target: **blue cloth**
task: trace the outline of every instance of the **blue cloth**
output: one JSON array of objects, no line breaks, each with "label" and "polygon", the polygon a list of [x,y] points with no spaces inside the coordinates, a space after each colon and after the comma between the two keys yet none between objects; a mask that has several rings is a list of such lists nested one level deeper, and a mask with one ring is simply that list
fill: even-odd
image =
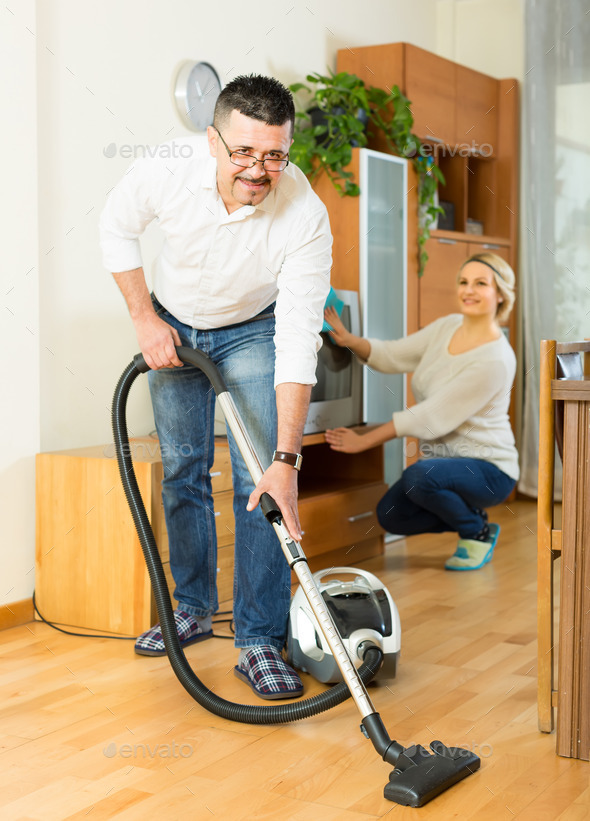
[{"label": "blue cloth", "polygon": [[[217,538],[209,472],[214,458],[214,416],[215,394],[208,380],[199,369],[185,364],[178,368],[149,371],[149,383],[155,420],[161,447],[164,476],[162,485],[164,508],[170,548],[170,566],[176,586],[174,595],[183,611],[197,618],[212,615],[218,608],[217,581]],[[228,433],[234,493],[233,501],[235,525],[234,617],[236,647],[271,645],[280,650],[285,642],[290,601],[290,571],[273,528],[269,526],[259,506],[251,513],[245,509],[254,485],[233,437]],[[182,346],[201,349],[219,367],[264,468],[271,463],[277,428],[276,401],[274,387],[274,313],[268,309],[248,323],[205,331],[196,330],[180,322],[154,299],[154,307],[165,322],[178,330]]]},{"label": "blue cloth", "polygon": [[485,523],[481,510],[500,503],[510,494],[516,482],[493,464],[484,460],[462,457],[422,459],[405,469],[400,480],[388,490],[377,506],[377,516],[380,524],[388,532],[401,535],[411,535],[423,533],[457,532],[462,539],[473,539],[480,533]]},{"label": "blue cloth", "polygon": [[[339,316],[341,316],[344,305],[344,303],[336,294],[333,288],[331,287],[325,303],[324,309],[332,307],[336,310]],[[324,318],[322,332],[327,333],[333,329]]]}]

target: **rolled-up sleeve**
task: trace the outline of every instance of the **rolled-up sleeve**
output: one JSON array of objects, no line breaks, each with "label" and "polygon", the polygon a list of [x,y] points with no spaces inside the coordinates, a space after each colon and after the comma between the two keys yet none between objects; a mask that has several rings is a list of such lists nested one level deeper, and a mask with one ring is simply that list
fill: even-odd
[{"label": "rolled-up sleeve", "polygon": [[104,268],[114,273],[133,270],[142,266],[142,259],[139,238],[147,226],[156,216],[149,190],[148,181],[152,171],[145,160],[140,159],[135,161],[120,181],[109,194],[99,222],[100,243]]},{"label": "rolled-up sleeve", "polygon": [[327,212],[322,205],[301,219],[290,235],[284,261],[277,281],[278,293],[275,312],[276,320],[275,344],[276,352],[275,385],[286,382],[292,382],[315,385],[316,379],[317,353],[322,344],[320,333],[323,323],[324,305],[329,292],[330,280],[332,238]]}]

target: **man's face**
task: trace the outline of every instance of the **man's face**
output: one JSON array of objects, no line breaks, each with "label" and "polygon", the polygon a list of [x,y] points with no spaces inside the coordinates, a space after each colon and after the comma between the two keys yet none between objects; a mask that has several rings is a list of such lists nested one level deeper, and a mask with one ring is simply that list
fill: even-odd
[{"label": "man's face", "polygon": [[[245,205],[257,205],[263,201],[278,183],[284,171],[267,171],[259,162],[250,168],[242,168],[232,163],[227,150],[215,128],[209,126],[208,133],[210,154],[217,159],[217,183],[219,192],[229,214]],[[234,110],[231,114],[228,124],[221,129],[221,134],[230,150],[254,156],[257,160],[285,157],[288,153],[291,143],[291,122],[280,126],[270,126],[262,122],[248,117]]]}]

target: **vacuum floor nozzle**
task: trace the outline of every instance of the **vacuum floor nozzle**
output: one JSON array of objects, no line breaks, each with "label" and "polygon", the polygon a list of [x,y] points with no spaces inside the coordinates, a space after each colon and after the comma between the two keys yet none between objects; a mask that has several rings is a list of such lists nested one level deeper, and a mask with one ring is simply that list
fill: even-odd
[{"label": "vacuum floor nozzle", "polygon": [[405,749],[396,762],[396,766],[390,775],[389,782],[384,789],[384,798],[401,805],[412,807],[421,807],[459,781],[475,772],[480,766],[480,758],[469,750],[462,748],[449,748],[439,741],[433,741],[430,745],[433,754],[419,744]]}]

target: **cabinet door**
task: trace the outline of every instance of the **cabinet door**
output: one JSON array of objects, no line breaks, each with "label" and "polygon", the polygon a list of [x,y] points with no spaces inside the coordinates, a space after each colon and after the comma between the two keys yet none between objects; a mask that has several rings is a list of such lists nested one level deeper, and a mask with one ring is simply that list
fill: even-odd
[{"label": "cabinet door", "polygon": [[[38,604],[46,619],[61,624],[128,635],[136,635],[151,626],[151,589],[145,562],[121,484],[116,459],[107,457],[86,456],[67,452],[37,454],[36,539],[36,579]],[[153,461],[135,461],[136,480],[149,517],[153,521],[152,501],[156,498]]]},{"label": "cabinet door", "polygon": [[456,144],[456,64],[432,53],[406,43],[405,50],[406,92],[414,118],[413,132],[426,141],[436,141],[451,145]]},{"label": "cabinet door", "polygon": [[459,268],[468,256],[468,243],[449,239],[437,238],[431,238],[426,244],[428,259],[423,275],[420,281],[420,327],[423,327],[439,317],[458,312],[456,281]]},{"label": "cabinet door", "polygon": [[[361,153],[360,244],[360,281],[363,333],[365,337],[384,339],[400,338],[406,334],[406,306],[407,234],[406,217],[407,161],[397,157],[363,149]],[[392,413],[405,408],[404,379],[402,374],[378,374],[366,367],[363,371],[363,420],[370,424],[381,424],[391,418]],[[397,439],[385,444],[385,479],[391,485],[400,478],[404,466],[402,440]]]},{"label": "cabinet door", "polygon": [[458,103],[456,111],[456,142],[460,145],[470,146],[481,150],[487,158],[496,152],[498,113],[498,81],[491,77],[457,64],[456,69],[456,92]]},{"label": "cabinet door", "polygon": [[470,241],[467,246],[467,256],[483,253],[492,253],[497,255],[510,263],[510,246],[506,245],[506,246],[495,243]]}]

